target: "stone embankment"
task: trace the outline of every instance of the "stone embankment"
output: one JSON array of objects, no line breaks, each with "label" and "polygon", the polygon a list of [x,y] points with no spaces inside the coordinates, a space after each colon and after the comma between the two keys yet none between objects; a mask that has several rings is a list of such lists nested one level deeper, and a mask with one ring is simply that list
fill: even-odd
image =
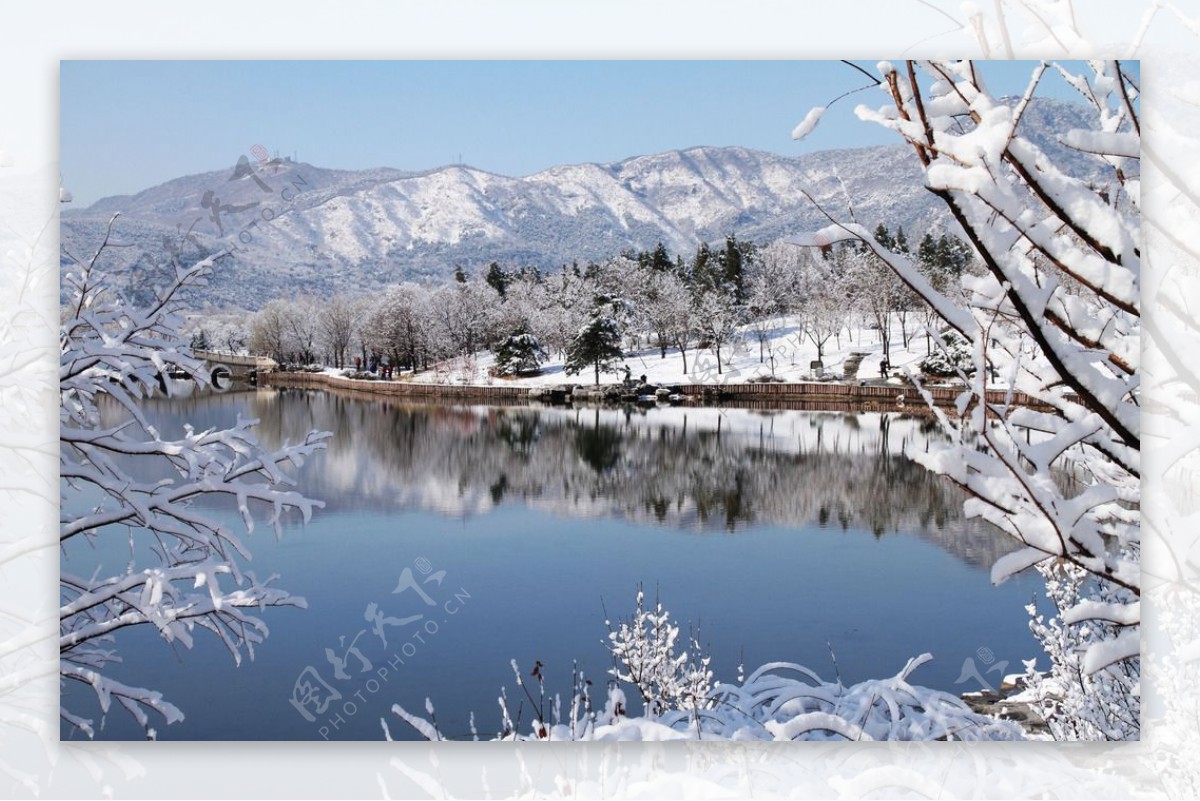
[{"label": "stone embankment", "polygon": [[988,715],[1015,722],[1023,728],[1028,736],[1037,739],[1048,739],[1050,735],[1049,728],[1035,704],[1027,696],[1027,687],[1025,677],[1020,675],[1005,676],[1000,687],[996,689],[987,689],[962,694],[962,700],[975,712]]}]

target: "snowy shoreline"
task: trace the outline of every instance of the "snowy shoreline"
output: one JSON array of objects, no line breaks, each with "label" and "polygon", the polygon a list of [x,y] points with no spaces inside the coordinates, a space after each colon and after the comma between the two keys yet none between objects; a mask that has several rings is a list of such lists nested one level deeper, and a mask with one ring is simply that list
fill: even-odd
[{"label": "snowy shoreline", "polygon": [[[443,384],[402,380],[344,378],[335,371],[275,371],[259,374],[260,386],[333,389],[373,396],[399,396],[434,400],[461,399],[476,402],[614,403],[627,402],[654,403],[652,389],[649,396],[617,383],[595,385],[583,384],[536,385],[500,380],[491,384]],[[884,409],[918,413],[929,410],[921,392],[908,383],[894,380],[886,383],[870,382],[859,384],[828,382],[682,384],[665,386],[681,405],[773,404],[802,407],[826,406],[833,410],[877,411]],[[953,406],[965,388],[961,386],[923,387],[938,406]],[[989,402],[1004,403],[1007,394],[1001,390],[988,390]],[[1016,393],[1011,399],[1012,405],[1033,405],[1028,398]]]},{"label": "snowy shoreline", "polygon": [[[796,318],[786,315],[768,320],[769,328],[759,333],[747,327],[729,344],[719,364],[711,348],[696,347],[684,360],[678,347],[639,347],[625,352],[620,366],[610,366],[595,385],[590,369],[579,375],[568,374],[563,358],[550,358],[529,374],[503,375],[494,352],[484,350],[439,361],[416,373],[406,370],[382,379],[386,364],[378,366],[376,372],[331,367],[323,364],[294,365],[281,371],[261,374],[265,382],[281,386],[331,386],[378,395],[408,395],[432,399],[463,398],[509,402],[635,403],[663,387],[682,404],[770,404],[785,407],[815,404],[839,404],[829,410],[870,411],[892,408],[929,413],[922,392],[928,392],[937,406],[951,408],[968,388],[964,378],[927,375],[922,366],[932,348],[925,338],[894,316],[890,324],[892,345],[886,354],[878,331],[863,326],[819,349],[801,333],[802,329]],[[991,376],[987,381],[989,403],[1006,404],[1006,383]],[[1030,398],[1017,392],[1011,399],[1011,405],[1034,406]],[[365,357],[358,364],[367,367]]]}]

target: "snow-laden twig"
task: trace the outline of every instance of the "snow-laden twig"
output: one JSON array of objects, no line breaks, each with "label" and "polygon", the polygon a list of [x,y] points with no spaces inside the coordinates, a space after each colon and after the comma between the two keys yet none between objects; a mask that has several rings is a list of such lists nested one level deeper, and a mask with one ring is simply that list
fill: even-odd
[{"label": "snow-laden twig", "polygon": [[[925,186],[945,203],[986,269],[961,278],[962,299],[936,289],[905,255],[888,251],[858,224],[838,222],[792,242],[825,248],[843,239],[857,242],[887,266],[965,340],[957,355],[969,350],[973,363],[961,376],[968,383],[955,416],[937,415],[952,444],[909,456],[968,490],[967,513],[990,521],[1025,546],[992,567],[996,582],[1035,565],[1049,577],[1062,570],[1075,584],[1069,593],[1062,578],[1049,581],[1051,599],[1064,606],[1050,624],[1035,617],[1033,627],[1052,659],[1050,679],[1065,699],[1051,711],[1067,723],[1052,728],[1059,735],[1075,737],[1136,737],[1140,697],[1132,689],[1141,670],[1137,641],[1140,618],[1140,406],[1141,260],[1138,91],[1118,62],[1090,61],[1091,74],[1072,71],[1062,64],[1039,65],[1016,108],[988,94],[975,64],[961,61],[880,65],[888,101],[881,109],[858,108],[858,117],[893,130],[910,145],[924,170]],[[1065,144],[1090,154],[1113,171],[1114,182],[1100,189],[1075,176],[1023,135],[1020,120],[1049,65],[1085,98],[1096,113],[1093,129],[1063,132]],[[1012,402],[1018,393],[1034,401],[1028,409]],[[1133,723],[1114,727],[1114,715]],[[939,341],[950,360],[949,343]]]},{"label": "snow-laden twig", "polygon": [[[196,628],[212,632],[240,663],[267,634],[267,624],[255,613],[272,606],[305,606],[303,600],[273,586],[274,576],[261,580],[241,566],[250,553],[232,529],[196,506],[199,499],[227,499],[238,510],[248,532],[253,530],[256,508],[266,510],[266,521],[280,535],[284,514],[295,509],[306,521],[321,504],[287,488],[296,482],[287,472],[324,447],[327,434],[310,433],[302,443],[273,452],[264,448],[253,434],[254,421],[240,420],[229,429],[196,431],[187,425],[181,437],[169,438],[151,424],[140,407],[145,398],[170,393],[180,374],[199,387],[210,382],[203,362],[193,357],[179,333],[181,296],[188,288],[203,284],[221,253],[186,265],[175,254],[165,267],[166,279],[147,309],[126,301],[103,271],[108,235],[90,259],[65,273],[64,284],[72,290],[69,315],[60,332],[60,470],[61,476],[60,679],[90,685],[104,714],[114,698],[151,737],[155,732],[149,712],[173,724],[185,714],[152,690],[127,686],[104,674],[119,658],[117,633],[132,626],[152,625],[165,642],[191,646]],[[131,541],[136,558],[116,572],[77,575],[72,568],[90,557],[77,543],[111,536]],[[64,705],[61,718],[68,724],[94,737],[93,721]]]}]

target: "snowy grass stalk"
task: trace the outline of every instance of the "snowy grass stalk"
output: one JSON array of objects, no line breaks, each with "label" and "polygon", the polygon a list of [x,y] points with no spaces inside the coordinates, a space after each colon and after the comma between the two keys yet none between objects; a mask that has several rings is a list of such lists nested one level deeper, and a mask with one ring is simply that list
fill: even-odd
[{"label": "snowy grass stalk", "polygon": [[535,729],[542,737],[546,730],[546,719],[544,711],[545,694],[541,671],[543,666],[539,660],[530,675],[538,679],[539,685],[539,696],[536,700],[529,690],[522,676],[516,659],[514,657],[510,662],[517,684],[523,691],[531,706],[531,710],[536,710]]},{"label": "snowy grass stalk", "polygon": [[427,740],[434,741],[440,741],[445,739],[437,727],[436,722],[433,718],[432,705],[427,698],[426,703],[426,709],[431,719],[427,720],[410,713],[398,704],[393,704],[391,711],[398,717],[407,723],[419,734]]}]

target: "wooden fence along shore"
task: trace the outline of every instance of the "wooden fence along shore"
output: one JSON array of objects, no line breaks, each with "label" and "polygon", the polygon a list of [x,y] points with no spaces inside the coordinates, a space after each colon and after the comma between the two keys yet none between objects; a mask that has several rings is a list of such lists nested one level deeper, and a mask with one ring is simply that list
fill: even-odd
[{"label": "wooden fence along shore", "polygon": [[[835,411],[854,411],[903,405],[906,409],[918,411],[926,406],[921,394],[911,386],[842,384],[827,382],[806,383],[700,384],[671,385],[669,389],[691,403],[722,404],[766,408],[804,407]],[[259,386],[331,389],[376,396],[390,396],[424,402],[447,400],[478,403],[519,403],[542,399],[547,388],[502,384],[478,386],[474,385],[434,384],[403,381],[358,380],[317,373],[291,372],[264,372],[258,376]],[[926,391],[939,406],[952,407],[963,390],[959,387],[926,387]],[[1013,398],[1014,405],[1036,406],[1041,404],[1018,392]],[[1007,393],[1000,390],[988,390],[988,403],[1002,403]],[[592,396],[583,402],[598,402]],[[578,385],[582,389],[591,389],[586,385]]]}]

